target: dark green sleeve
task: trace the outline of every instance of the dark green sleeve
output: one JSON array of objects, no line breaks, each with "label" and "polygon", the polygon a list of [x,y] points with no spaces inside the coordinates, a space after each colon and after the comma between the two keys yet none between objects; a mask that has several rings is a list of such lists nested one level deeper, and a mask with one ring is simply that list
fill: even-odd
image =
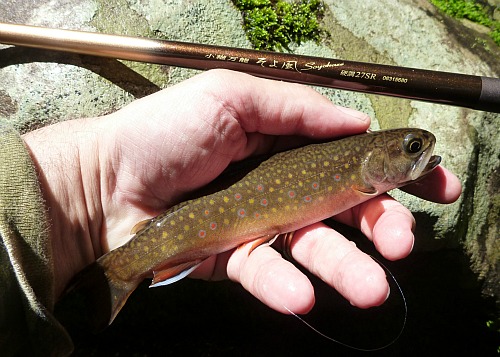
[{"label": "dark green sleeve", "polygon": [[33,163],[18,133],[8,126],[0,122],[0,352],[1,356],[64,356],[70,354],[73,348],[70,337],[52,314],[55,303],[53,277],[52,255],[48,232],[49,225],[43,200]]}]

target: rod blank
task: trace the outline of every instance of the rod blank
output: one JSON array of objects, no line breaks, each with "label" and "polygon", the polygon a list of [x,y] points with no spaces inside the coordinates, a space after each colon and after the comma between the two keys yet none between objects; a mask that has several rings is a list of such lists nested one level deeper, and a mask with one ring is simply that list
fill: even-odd
[{"label": "rod blank", "polygon": [[426,101],[500,113],[500,79],[454,73],[366,63],[327,58],[208,45],[125,36],[113,35],[12,24],[0,23],[0,43],[127,60],[192,68],[205,70],[217,68],[224,68],[243,72],[262,77],[312,85]]}]

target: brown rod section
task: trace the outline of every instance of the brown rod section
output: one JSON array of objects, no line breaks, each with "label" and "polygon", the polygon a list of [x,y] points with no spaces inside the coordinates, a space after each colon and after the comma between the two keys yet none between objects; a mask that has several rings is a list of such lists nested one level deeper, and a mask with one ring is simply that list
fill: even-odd
[{"label": "brown rod section", "polygon": [[453,73],[418,69],[291,54],[180,42],[56,29],[12,24],[0,23],[0,43],[68,52],[136,61],[200,69],[226,68],[268,78],[320,86],[406,98],[500,113],[500,79]]}]

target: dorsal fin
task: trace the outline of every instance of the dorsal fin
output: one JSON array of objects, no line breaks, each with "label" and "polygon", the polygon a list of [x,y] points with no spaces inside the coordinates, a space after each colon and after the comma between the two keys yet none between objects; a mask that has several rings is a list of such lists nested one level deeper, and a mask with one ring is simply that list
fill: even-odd
[{"label": "dorsal fin", "polygon": [[144,229],[152,220],[153,219],[146,219],[139,222],[133,226],[130,232],[130,234],[136,234],[140,231]]}]

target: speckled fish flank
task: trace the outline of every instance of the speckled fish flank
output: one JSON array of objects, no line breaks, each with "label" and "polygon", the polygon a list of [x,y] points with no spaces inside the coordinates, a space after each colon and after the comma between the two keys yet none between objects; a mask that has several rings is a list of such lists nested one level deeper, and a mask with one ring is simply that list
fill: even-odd
[{"label": "speckled fish flank", "polygon": [[[100,258],[84,272],[83,278],[94,276],[94,281],[103,281],[111,304],[104,318],[106,323],[111,323],[131,293],[144,278],[153,275],[153,284],[159,284],[192,269],[209,256],[229,250],[246,242],[257,240],[261,242],[267,241],[279,234],[293,231],[339,213],[388,190],[399,187],[422,177],[439,164],[440,157],[431,155],[436,141],[433,134],[424,130],[406,128],[367,133],[326,143],[311,145],[277,154],[262,163],[239,181],[224,190],[199,198],[180,203],[158,216],[137,225],[134,229],[135,236],[127,243]],[[103,290],[95,282],[91,288]],[[94,274],[104,275],[96,280]]]}]

